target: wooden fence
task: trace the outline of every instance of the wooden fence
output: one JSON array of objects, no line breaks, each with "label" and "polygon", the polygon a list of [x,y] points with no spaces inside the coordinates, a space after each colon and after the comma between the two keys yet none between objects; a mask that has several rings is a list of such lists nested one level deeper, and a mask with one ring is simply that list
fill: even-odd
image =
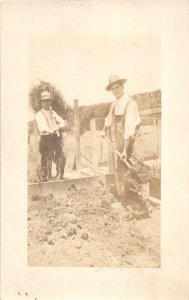
[{"label": "wooden fence", "polygon": [[[75,156],[76,160],[76,169],[78,170],[85,165],[86,165],[94,170],[98,169],[100,167],[109,165],[109,169],[113,168],[111,167],[112,161],[110,156],[111,148],[106,141],[100,137],[102,131],[98,130],[96,125],[99,121],[103,123],[105,119],[99,118],[90,120],[90,131],[86,132],[84,135],[80,136],[79,111],[78,100],[74,100],[74,114],[75,136],[76,137],[72,136],[74,141],[71,142],[72,152],[69,147],[68,155],[67,166],[69,161],[69,156]],[[142,127],[141,125],[145,154],[145,160],[155,159],[159,159],[161,156],[161,108],[156,108],[154,109],[140,111],[140,115],[142,120]],[[28,173],[29,177],[36,177],[37,171],[40,166],[40,156],[38,148],[39,137],[36,131],[28,140]],[[69,165],[69,169],[72,170],[72,165],[71,167],[72,161]],[[68,144],[70,143],[68,139]]]},{"label": "wooden fence", "polygon": [[[97,120],[105,120],[103,119],[95,118],[90,120],[90,131],[86,133],[80,138],[81,150],[81,155],[84,160],[88,161],[90,166],[95,170],[102,166],[108,165],[110,170],[112,170],[111,150],[111,146],[109,146],[107,142],[100,137],[102,131],[98,131],[96,127]],[[142,136],[144,147],[144,156],[145,160],[149,160],[160,159],[161,155],[161,108],[156,108],[154,109],[140,111],[141,121],[142,119],[141,126]]]}]

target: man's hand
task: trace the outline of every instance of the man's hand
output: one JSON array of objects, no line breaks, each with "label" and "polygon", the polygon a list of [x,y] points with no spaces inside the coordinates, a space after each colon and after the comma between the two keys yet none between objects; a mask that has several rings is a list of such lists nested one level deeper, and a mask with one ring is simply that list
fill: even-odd
[{"label": "man's hand", "polygon": [[64,127],[59,127],[58,125],[58,129],[61,133],[62,132],[64,131]]},{"label": "man's hand", "polygon": [[110,135],[110,127],[105,127],[104,130],[104,135],[108,137],[109,139]]},{"label": "man's hand", "polygon": [[127,149],[130,142],[130,138],[126,140],[125,141],[124,148],[121,154],[121,158],[127,160]]},{"label": "man's hand", "polygon": [[125,147],[124,148],[124,149],[121,154],[121,159],[123,159],[127,160],[127,151]]},{"label": "man's hand", "polygon": [[61,132],[70,132],[71,130],[70,126],[65,126],[61,128]]},{"label": "man's hand", "polygon": [[107,137],[106,136],[104,131],[103,131],[100,136],[103,138]]}]

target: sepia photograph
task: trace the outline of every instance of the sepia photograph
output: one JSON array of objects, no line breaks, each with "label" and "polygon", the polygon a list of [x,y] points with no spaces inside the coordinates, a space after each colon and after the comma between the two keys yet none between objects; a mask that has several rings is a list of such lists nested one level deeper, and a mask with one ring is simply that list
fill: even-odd
[{"label": "sepia photograph", "polygon": [[0,64],[1,78],[1,281],[0,299],[5,300],[106,300],[188,300],[189,256],[189,200],[189,155],[188,129],[189,61],[189,0],[158,1],[144,0],[110,0],[8,1],[0,2],[1,27]]},{"label": "sepia photograph", "polygon": [[160,242],[161,198],[161,64],[160,39],[156,36],[73,36],[45,37],[31,37],[28,46],[28,59],[30,86],[28,93],[28,165],[27,169],[28,189],[28,266],[114,267],[137,268],[159,268],[161,264]]}]

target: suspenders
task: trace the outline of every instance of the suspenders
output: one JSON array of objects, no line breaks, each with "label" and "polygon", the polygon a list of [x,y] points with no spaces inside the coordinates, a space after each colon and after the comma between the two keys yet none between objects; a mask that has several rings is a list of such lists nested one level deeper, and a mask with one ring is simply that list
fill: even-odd
[{"label": "suspenders", "polygon": [[133,100],[131,98],[126,104],[126,105],[123,117],[121,121],[121,125],[124,125],[125,118],[128,106]]},{"label": "suspenders", "polygon": [[[55,125],[57,125],[55,117],[52,116],[53,113],[52,110],[50,111],[52,119]],[[47,117],[43,111],[42,109],[41,111],[45,118],[47,122],[49,127],[50,127],[50,125]],[[58,130],[56,130],[56,133],[57,137],[60,137],[60,134]]]},{"label": "suspenders", "polygon": [[[126,113],[128,106],[133,100],[134,99],[130,99],[126,104],[126,106],[124,112],[124,113],[120,122],[120,125],[123,126],[124,124]],[[115,112],[114,114],[115,110],[115,104],[112,111],[112,117],[115,117]],[[115,123],[115,118],[114,121]]]}]

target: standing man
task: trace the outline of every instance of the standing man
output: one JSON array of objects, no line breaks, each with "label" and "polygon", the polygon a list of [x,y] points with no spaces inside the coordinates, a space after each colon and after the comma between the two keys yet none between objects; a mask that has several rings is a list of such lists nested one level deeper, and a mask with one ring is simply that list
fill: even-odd
[{"label": "standing man", "polygon": [[[121,153],[121,157],[116,157],[116,169],[121,185],[125,187],[126,199],[127,204],[131,204],[127,208],[132,208],[133,216],[148,215],[150,211],[148,201],[149,203],[149,194],[147,189],[149,180],[150,180],[149,168],[142,163],[143,159],[143,146],[140,129],[140,122],[141,122],[138,110],[137,103],[131,98],[124,93],[124,85],[127,79],[122,79],[115,75],[109,77],[109,83],[105,90],[111,91],[115,97],[115,99],[112,103],[109,113],[105,120],[105,128],[106,136],[109,132],[112,142],[116,149]],[[132,167],[129,171],[122,159],[124,159],[128,161]],[[125,179],[125,174],[127,175]]]},{"label": "standing man", "polygon": [[40,99],[42,107],[41,110],[36,113],[36,117],[37,125],[39,132],[40,136],[39,149],[41,156],[41,176],[42,181],[47,181],[51,179],[52,175],[52,161],[54,160],[56,164],[56,179],[63,179],[64,171],[66,160],[65,156],[63,151],[62,132],[65,126],[64,121],[56,112],[52,110],[51,106],[53,99],[48,91],[41,92],[41,97]]}]

